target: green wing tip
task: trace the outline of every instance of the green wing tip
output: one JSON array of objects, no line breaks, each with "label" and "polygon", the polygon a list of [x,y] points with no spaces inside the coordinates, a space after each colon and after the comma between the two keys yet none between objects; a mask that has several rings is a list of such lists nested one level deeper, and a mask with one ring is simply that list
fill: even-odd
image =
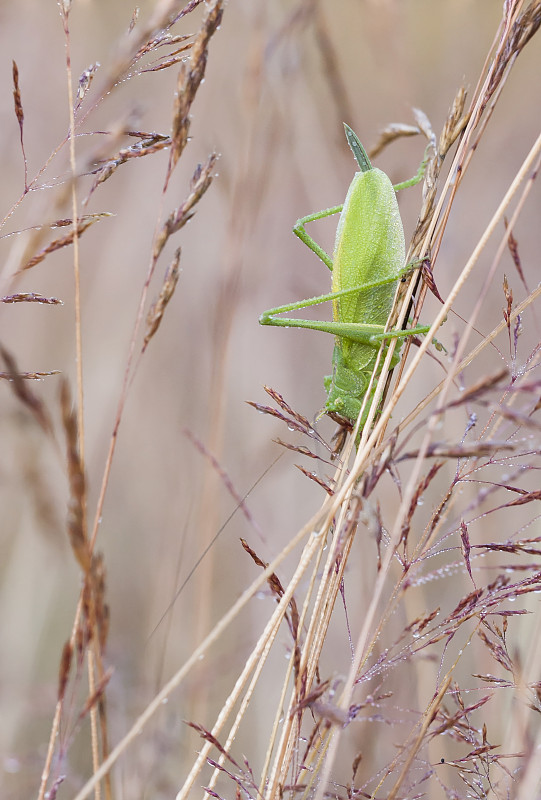
[{"label": "green wing tip", "polygon": [[346,137],[349,145],[362,172],[367,172],[373,168],[366,152],[358,137],[352,129],[345,122],[344,124]]}]

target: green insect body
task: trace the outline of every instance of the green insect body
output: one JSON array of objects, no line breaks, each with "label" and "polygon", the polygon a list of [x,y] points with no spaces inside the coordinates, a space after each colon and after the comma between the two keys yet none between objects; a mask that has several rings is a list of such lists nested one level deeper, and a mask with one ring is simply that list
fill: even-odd
[{"label": "green insect body", "polygon": [[[350,323],[362,326],[363,334],[381,333],[389,317],[396,288],[397,264],[401,270],[405,262],[405,240],[395,192],[387,175],[379,169],[356,173],[344,203],[338,226],[333,259],[332,282],[333,293],[356,287],[365,280],[388,282],[341,297],[333,301],[333,320],[338,323]],[[357,418],[372,374],[381,342],[357,341],[343,335],[336,337],[333,358],[333,374],[325,379],[325,387],[328,395],[326,409],[352,420]],[[398,361],[399,357],[396,349],[393,367]],[[366,403],[365,417],[370,409]]]},{"label": "green insect body", "polygon": [[[332,272],[332,293],[269,310],[260,317],[261,324],[289,327],[303,327],[335,334],[333,373],[324,379],[327,396],[325,410],[355,422],[359,414],[376,364],[377,356],[383,340],[398,339],[391,363],[394,367],[399,360],[400,340],[413,333],[427,332],[428,327],[420,326],[410,331],[396,330],[384,331],[392,308],[397,283],[412,267],[405,265],[405,238],[394,187],[386,174],[372,166],[358,138],[349,127],[345,126],[347,138],[360,167],[349,188],[344,204],[300,219],[293,231],[319,256]],[[304,224],[340,212],[332,260],[306,232]],[[334,321],[330,322],[282,318],[275,315],[321,303],[332,299]],[[371,403],[366,401],[360,425],[366,421]],[[411,185],[422,178],[422,167],[417,176],[399,187]],[[379,358],[378,374],[385,359]],[[373,381],[371,395],[375,389],[377,373]]]}]

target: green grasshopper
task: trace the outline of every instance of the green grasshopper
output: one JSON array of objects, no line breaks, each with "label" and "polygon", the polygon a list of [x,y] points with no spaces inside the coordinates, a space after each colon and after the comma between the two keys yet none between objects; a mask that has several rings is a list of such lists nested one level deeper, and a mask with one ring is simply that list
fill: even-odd
[{"label": "green grasshopper", "polygon": [[[392,357],[391,368],[400,360],[399,350],[404,337],[429,331],[429,326],[419,326],[409,330],[395,329],[384,331],[392,309],[397,284],[415,265],[405,263],[405,238],[395,192],[419,182],[423,177],[426,158],[415,177],[394,187],[385,172],[372,166],[359,139],[348,125],[344,125],[347,139],[360,168],[354,176],[343,204],[300,218],[292,230],[323,262],[332,271],[332,293],[273,308],[262,314],[259,321],[264,325],[307,328],[330,333],[335,336],[332,374],[323,380],[327,394],[325,412],[356,422],[361,410],[382,342],[391,339],[399,340]],[[340,213],[333,259],[306,233],[305,224]],[[281,314],[326,302],[333,301],[333,321],[319,321],[276,317]],[[379,362],[369,398],[364,404],[361,427],[367,419],[376,382],[384,360],[383,356]]]}]

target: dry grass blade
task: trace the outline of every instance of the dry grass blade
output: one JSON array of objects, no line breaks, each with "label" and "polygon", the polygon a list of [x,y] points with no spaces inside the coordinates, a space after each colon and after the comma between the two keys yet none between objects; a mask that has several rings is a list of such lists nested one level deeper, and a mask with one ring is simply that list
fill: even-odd
[{"label": "dry grass blade", "polygon": [[[535,602],[541,588],[539,518],[541,354],[536,267],[539,234],[535,209],[541,138],[525,159],[521,151],[537,134],[534,46],[521,52],[540,27],[541,0],[505,0],[504,5],[447,4],[444,27],[434,3],[373,4],[369,15],[359,2],[262,4],[252,13],[224,0],[163,0],[120,17],[93,18],[90,5],[61,2],[68,88],[61,103],[28,67],[46,64],[51,42],[46,4],[34,4],[29,22],[44,35],[32,38],[15,3],[18,23],[4,32],[4,49],[33,40],[32,60],[14,64],[6,108],[4,189],[20,195],[6,200],[2,287],[4,383],[3,444],[6,615],[0,632],[12,679],[3,718],[7,744],[0,796],[25,797],[40,782],[38,798],[112,798],[114,784],[135,796],[261,800],[533,798],[539,795],[541,619]],[[392,182],[412,176],[426,143],[426,185],[398,195],[404,228],[414,232],[407,259],[417,263],[400,285],[390,326],[420,315],[435,328],[399,365],[389,349],[367,394],[388,399],[361,432],[337,415],[336,448],[328,444],[333,428],[306,378],[329,371],[295,333],[272,366],[255,316],[282,279],[299,298],[318,295],[318,273],[307,291],[288,220],[340,200],[354,166],[340,134],[343,117],[370,143],[375,127],[430,87],[409,125],[387,126],[377,144]],[[273,367],[291,385],[282,394],[266,386],[269,406],[252,402],[256,416],[240,401],[270,379]],[[60,424],[55,386],[45,380],[50,364],[77,378],[77,399],[62,381]],[[466,91],[454,83],[441,55],[458,44]],[[332,220],[314,222],[309,234],[328,251],[332,246]],[[35,161],[47,147],[36,173],[20,182],[22,141]],[[114,221],[77,244],[102,207],[115,212]],[[61,248],[62,270],[24,273]],[[217,173],[208,140],[223,152],[219,183],[199,206]],[[481,47],[490,28],[496,33],[476,84]],[[42,765],[44,715],[54,716]],[[283,425],[278,458],[281,469],[268,474]],[[65,603],[74,610],[71,637],[66,627]],[[62,303],[67,307],[58,315],[37,306]],[[506,113],[492,114],[506,89]],[[217,37],[223,10],[233,15]],[[54,58],[47,87],[57,87]],[[75,280],[63,268],[73,255]],[[109,751],[109,723],[117,744]]]},{"label": "dry grass blade", "polygon": [[[511,230],[509,230],[508,243],[509,251],[513,260],[516,270],[526,291],[529,292],[529,290],[524,274],[518,249],[518,243]],[[508,221],[506,217],[504,220],[505,227],[508,228]]]},{"label": "dry grass blade", "polygon": [[12,62],[13,92],[15,113],[17,118],[20,134],[20,141],[24,164],[24,185],[25,193],[28,189],[28,181],[27,162],[24,145],[24,138],[23,134],[24,126],[24,115],[19,84],[19,74],[17,65],[15,61]]},{"label": "dry grass blade", "polygon": [[448,403],[446,408],[452,408],[460,404],[476,401],[484,397],[486,393],[496,388],[499,388],[503,381],[509,380],[509,372],[507,368],[503,368],[495,373],[481,378],[466,389],[456,401]]},{"label": "dry grass blade", "polygon": [[[299,619],[299,614],[296,602],[293,595],[290,600],[290,608],[286,616],[293,640],[297,644]],[[277,602],[284,596],[284,588],[277,574],[274,572],[267,577],[268,583],[271,593],[276,596]],[[242,537],[241,542],[244,549],[250,556],[256,565],[266,570],[269,564],[264,562],[248,544]]]},{"label": "dry grass blade", "polygon": [[4,361],[8,370],[7,373],[3,373],[3,377],[9,380],[15,394],[25,407],[28,408],[44,432],[50,436],[53,434],[53,428],[49,413],[41,399],[30,391],[25,382],[25,379],[39,379],[43,376],[38,373],[21,373],[18,368],[15,359],[5,348],[0,345],[0,354]]},{"label": "dry grass blade", "polygon": [[285,400],[282,395],[272,388],[268,386],[264,386],[264,388],[267,393],[279,406],[285,413],[290,415],[293,419],[299,423],[301,427],[308,431],[313,429],[311,425],[306,417],[293,409]]},{"label": "dry grass blade", "polygon": [[1,302],[6,303],[28,302],[32,303],[56,305],[63,305],[63,301],[54,297],[44,297],[43,295],[33,292],[19,292],[14,294],[5,296],[1,298]]},{"label": "dry grass blade", "polygon": [[[186,43],[181,47],[176,49],[167,57],[161,58],[160,60],[153,64],[140,70],[141,73],[148,72],[154,72],[168,68],[177,64],[184,60],[183,54],[192,47],[192,43]],[[179,41],[188,37],[178,37]],[[171,44],[171,41],[167,43]]]},{"label": "dry grass blade", "polygon": [[315,472],[307,470],[306,468],[301,465],[295,465],[304,475],[312,481],[316,483],[322,488],[323,488],[328,495],[331,496],[334,494],[334,491],[328,483],[318,476]]},{"label": "dry grass blade", "polygon": [[132,15],[128,29],[128,34],[132,34],[131,33],[135,27],[139,18],[139,14],[140,10],[139,7],[135,7],[132,13]]},{"label": "dry grass blade", "polygon": [[429,258],[424,258],[422,266],[422,274],[423,282],[431,292],[439,301],[443,303],[443,299],[440,294],[436,285],[433,273],[431,267]]},{"label": "dry grass blade", "polygon": [[[61,374],[61,370],[51,370],[53,371],[41,372],[18,372],[16,375],[17,379],[26,380],[41,380],[45,377]],[[14,373],[10,372],[0,372],[0,379],[10,381],[14,380]]]},{"label": "dry grass blade", "polygon": [[59,701],[63,700],[68,682],[73,656],[73,646],[71,642],[67,641],[64,646],[62,653],[59,670],[59,679],[57,697]]},{"label": "dry grass blade", "polygon": [[[72,244],[75,237],[75,233],[72,229],[68,234],[55,240],[19,268],[19,272],[27,270],[35,266],[44,260],[49,254]],[[101,220],[113,216],[107,212],[101,212],[83,216],[78,222],[76,234],[78,238],[89,228],[95,223]]]},{"label": "dry grass blade", "polygon": [[103,675],[96,686],[95,690],[85,703],[83,708],[80,713],[79,718],[79,722],[83,720],[86,715],[102,700],[106,689],[114,673],[114,670],[111,666]]},{"label": "dry grass blade", "polygon": [[475,587],[475,581],[473,577],[471,566],[470,558],[471,546],[467,526],[463,520],[461,522],[461,542],[464,559],[468,573]]},{"label": "dry grass blade", "polygon": [[[277,444],[284,448],[300,454],[309,458],[316,459],[321,459],[318,455],[314,453],[308,448],[304,446],[296,445],[286,442],[277,437],[273,441]],[[250,404],[257,408],[257,404],[253,404],[249,403]]]},{"label": "dry grass blade", "polygon": [[524,47],[537,32],[541,24],[541,0],[533,0],[526,9],[513,24],[509,35],[504,42],[498,53],[483,102],[482,109],[486,106],[499,85]]},{"label": "dry grass blade", "polygon": [[190,123],[189,114],[192,104],[200,84],[204,76],[206,67],[209,41],[221,23],[223,12],[223,5],[222,0],[215,0],[208,11],[203,24],[192,46],[189,59],[183,63],[179,72],[177,82],[177,90],[173,117],[172,134],[172,142],[169,165],[165,184],[167,188],[170,177],[187,143]]},{"label": "dry grass blade", "polygon": [[[305,416],[301,414],[294,409],[287,403],[282,395],[271,387],[265,385],[264,389],[267,393],[278,406],[280,410],[251,401],[246,401],[248,405],[256,409],[259,413],[273,416],[285,423],[290,431],[297,432],[316,442],[332,454],[338,455],[331,445],[327,443]],[[287,448],[299,452],[303,452],[303,448],[281,442],[281,440],[274,440]],[[310,457],[321,458],[308,450],[306,453]]]},{"label": "dry grass blade", "polygon": [[522,495],[521,497],[509,502],[506,506],[509,507],[521,505],[529,503],[533,501],[537,501],[541,500],[541,490],[537,490],[529,492],[523,491],[525,490],[520,490]]},{"label": "dry grass blade", "polygon": [[86,531],[86,486],[84,470],[80,459],[78,437],[77,417],[72,405],[71,395],[67,381],[62,379],[60,390],[60,402],[67,449],[67,461],[70,496],[68,508],[68,531],[71,546],[76,559],[85,575],[89,572],[91,564],[91,556]]},{"label": "dry grass blade", "polygon": [[133,159],[140,158],[155,154],[171,145],[171,138],[165,135],[156,133],[148,133],[129,131],[127,135],[132,136],[136,136],[140,139],[136,143],[128,147],[120,149],[116,155],[108,159],[106,163],[91,172],[97,172],[97,175],[85,201],[86,204],[96,189],[116,172],[117,168]]},{"label": "dry grass blade", "polygon": [[170,236],[179,231],[191,218],[194,213],[193,209],[207,190],[212,182],[213,178],[213,171],[217,158],[217,154],[212,154],[208,159],[205,165],[199,164],[192,177],[190,193],[186,199],[181,205],[171,212],[159,233],[157,234],[154,246],[153,259],[157,260]]},{"label": "dry grass blade", "polygon": [[466,127],[469,120],[469,114],[464,115],[464,111],[467,93],[465,87],[461,86],[455,97],[450,111],[444,123],[438,143],[438,151],[442,157],[445,157],[452,146]]},{"label": "dry grass blade", "polygon": [[400,123],[390,123],[380,130],[378,138],[375,144],[371,147],[369,152],[370,158],[374,159],[388,146],[393,142],[400,138],[406,137],[417,136],[421,131],[419,127]]},{"label": "dry grass blade", "polygon": [[241,509],[245,517],[252,527],[259,533],[261,533],[259,526],[254,519],[245,502],[246,498],[241,496],[235,488],[230,478],[218,461],[208,450],[200,440],[188,429],[184,429],[184,435],[189,439],[199,452],[207,458],[227,489],[229,493],[237,503],[237,508]]},{"label": "dry grass blade", "polygon": [[[109,613],[105,597],[105,564],[102,556],[93,552],[117,433],[126,397],[132,356],[128,356],[125,383],[118,401],[118,409],[91,535],[87,529],[87,485],[84,453],[85,439],[83,405],[84,396],[82,326],[81,308],[86,300],[81,293],[85,288],[78,275],[82,260],[78,247],[79,237],[96,221],[111,215],[103,213],[79,214],[79,208],[89,202],[94,192],[122,165],[171,147],[171,137],[132,129],[146,102],[142,96],[115,103],[113,113],[118,121],[108,130],[103,116],[98,126],[87,125],[91,115],[114,91],[118,97],[125,81],[139,79],[158,87],[157,77],[168,73],[166,68],[177,65],[192,46],[188,35],[170,33],[173,25],[203,3],[199,1],[166,0],[156,6],[147,22],[135,27],[138,14],[134,12],[125,46],[118,47],[116,60],[102,70],[95,61],[74,80],[70,65],[80,60],[78,52],[74,57],[72,31],[76,9],[68,2],[61,3],[60,10],[66,48],[66,73],[69,101],[69,133],[55,146],[51,155],[30,183],[25,179],[24,194],[12,206],[5,219],[16,213],[27,196],[35,199],[34,212],[41,198],[47,196],[45,207],[60,218],[54,222],[23,226],[7,235],[14,236],[28,230],[38,232],[22,247],[13,246],[10,271],[19,264],[19,274],[37,265],[55,251],[74,245],[75,300],[69,287],[67,291],[68,303],[75,306],[75,329],[78,394],[75,414],[67,382],[61,385],[62,426],[66,442],[66,469],[69,483],[68,530],[72,550],[85,578],[70,640],[61,659],[57,708],[54,719],[38,797],[54,796],[61,782],[56,774],[73,738],[73,725],[89,714],[92,739],[92,770],[98,771],[100,759],[109,757],[105,694],[109,674],[103,669],[102,656],[109,633]],[[180,70],[186,77],[186,85],[179,84],[180,93],[186,101],[184,121],[177,114],[177,147],[182,139],[178,125],[189,127],[189,109],[204,76],[209,42],[221,19],[221,3],[213,4],[196,39],[196,52],[187,71],[183,60]],[[29,408],[58,449],[45,403],[25,386],[26,381],[52,374],[56,371],[20,372],[7,350],[1,351],[8,368],[2,376],[9,380],[18,398]],[[188,198],[168,219],[159,251],[171,235],[180,230],[193,213],[193,209],[211,183],[215,156],[211,156],[206,164],[196,170]],[[159,327],[178,278],[180,249],[176,252],[149,317],[144,347]],[[2,291],[3,304],[61,304],[55,296],[9,288]],[[28,124],[24,117],[18,67],[13,63],[13,96],[24,160],[23,127]],[[74,716],[73,700],[77,694],[66,691],[69,679],[77,688],[87,676],[89,700],[77,720]],[[148,280],[142,284],[140,311],[136,327],[143,321],[146,293],[159,252],[154,260],[151,253]],[[80,203],[79,194],[90,173],[94,182],[86,199]],[[65,228],[64,235],[47,244],[47,228]],[[108,776],[96,792],[108,800],[112,797]],[[137,137],[136,143],[122,148],[121,136]],[[45,143],[53,128],[44,126],[41,139]],[[85,153],[85,142],[101,142]],[[84,173],[76,169],[77,162],[88,165]],[[54,160],[54,173],[42,178]],[[70,219],[66,219],[65,206],[71,202]],[[104,76],[101,88],[97,84],[97,75]],[[154,229],[160,230],[160,211]],[[69,669],[76,653],[77,667]],[[122,319],[119,305],[116,314],[120,323]],[[71,342],[72,336],[58,336]],[[45,121],[50,121],[50,108]]]},{"label": "dry grass blade", "polygon": [[97,627],[100,652],[104,653],[109,635],[109,626],[110,618],[109,607],[105,599],[106,593],[106,572],[103,554],[97,553],[92,555],[91,574],[91,581],[93,590],[94,616]]},{"label": "dry grass blade", "polygon": [[147,329],[144,336],[143,351],[160,326],[166,308],[174,293],[179,277],[179,265],[181,253],[181,248],[177,248],[173,260],[166,270],[161,290],[157,299],[152,305],[147,316]]},{"label": "dry grass blade", "polygon": [[296,420],[292,420],[286,416],[280,411],[269,406],[263,405],[250,400],[245,402],[260,413],[272,416],[286,423],[291,430],[295,430],[304,433],[306,430],[305,426]]},{"label": "dry grass blade", "polygon": [[[329,466],[334,467],[333,460],[333,455],[331,452],[331,460],[325,459],[319,454],[314,452],[305,446],[299,445],[284,441],[278,437],[272,440],[281,447],[311,459],[313,459]],[[327,449],[330,449],[330,445],[325,444]],[[258,404],[254,404],[256,408]],[[262,413],[267,413],[263,411]]]},{"label": "dry grass blade", "polygon": [[432,465],[426,476],[419,481],[411,497],[410,503],[401,529],[400,540],[404,547],[404,554],[406,551],[411,524],[414,514],[423,496],[438,473],[443,466],[443,462],[438,462]]},{"label": "dry grass blade", "polygon": [[[384,593],[385,577],[389,570],[391,560],[402,537],[404,521],[411,512],[411,503],[414,496],[420,468],[420,459],[418,459],[418,465],[413,474],[404,497],[398,518],[394,526],[378,578],[373,599],[356,647],[358,654],[348,677],[347,687],[342,702],[342,707],[348,707],[355,682],[355,678],[363,661],[371,651],[372,643],[372,632],[376,626],[377,604]],[[331,769],[337,754],[342,731],[338,728],[333,734],[333,740],[325,762],[324,770],[320,777],[316,795],[317,800],[323,797],[327,789]],[[405,762],[404,767],[393,787],[389,796],[397,797],[413,762],[413,758],[427,731],[423,731]],[[420,225],[428,231],[433,224],[434,193],[430,191],[431,184],[430,165],[436,163],[433,159],[429,166],[428,183],[430,192],[425,199],[426,208],[422,209]],[[481,599],[481,595],[475,594],[458,604],[461,625],[471,615]],[[351,482],[364,471],[366,459],[371,442],[376,439],[377,429],[363,450],[359,451],[351,478]],[[463,115],[461,110],[454,109],[453,116],[461,121],[461,125],[468,119],[468,115]],[[533,150],[521,171],[521,176],[525,174],[527,167],[536,158]],[[399,385],[404,385],[411,376],[415,367],[415,363],[410,366],[405,379]],[[427,434],[425,444],[420,452],[421,457],[431,445]],[[382,416],[378,429],[382,427],[389,415],[391,407]],[[337,499],[348,497],[345,493],[349,485],[349,480],[344,487],[344,494],[338,492]],[[450,123],[447,131],[456,131],[456,125]],[[434,717],[432,713],[426,717],[429,726]],[[515,187],[512,187],[506,198],[507,203]],[[501,203],[499,215],[503,212],[505,204]],[[421,353],[417,353],[414,363],[419,361]],[[438,318],[442,318],[446,310],[442,309]],[[479,107],[483,107],[482,99],[477,101]],[[501,602],[501,598],[495,599],[489,602]],[[397,400],[393,397],[392,407]],[[273,791],[278,786],[274,782]],[[422,256],[423,250],[423,244],[420,251]],[[533,493],[531,499],[536,499]],[[429,216],[424,219],[426,212]],[[472,266],[475,261],[472,257]],[[475,258],[479,257],[477,252]]]},{"label": "dry grass blade", "polygon": [[89,90],[98,69],[100,65],[97,62],[89,66],[79,77],[75,109],[76,111],[81,105],[86,95]]},{"label": "dry grass blade", "polygon": [[[517,445],[503,441],[493,442],[487,441],[473,444],[455,445],[451,445],[447,443],[435,442],[430,445],[422,452],[425,458],[449,458],[453,459],[460,458],[478,458],[490,456],[497,453],[504,452],[512,452],[517,450]],[[413,450],[397,457],[396,463],[404,460],[417,458],[421,452],[420,450]]]}]

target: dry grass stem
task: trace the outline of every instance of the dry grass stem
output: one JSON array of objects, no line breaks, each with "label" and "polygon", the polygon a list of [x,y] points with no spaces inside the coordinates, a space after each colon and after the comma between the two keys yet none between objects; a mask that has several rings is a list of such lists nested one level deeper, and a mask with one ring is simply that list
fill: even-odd
[{"label": "dry grass stem", "polygon": [[[264,3],[249,11],[220,0],[159,0],[147,13],[118,3],[119,22],[104,12],[98,41],[92,33],[95,10],[63,0],[53,33],[43,9],[36,10],[53,65],[43,95],[43,50],[12,59],[5,187],[9,188],[2,225],[2,360],[4,469],[5,573],[0,628],[11,662],[4,678],[15,699],[6,698],[2,797],[36,796],[38,800],[132,797],[269,800],[530,799],[540,795],[541,621],[536,599],[541,591],[540,462],[541,357],[536,215],[541,139],[522,102],[537,84],[524,75],[538,53],[541,0],[505,0],[501,11],[447,8],[454,38],[431,26],[434,11],[405,1],[398,9],[301,0],[285,12]],[[395,185],[412,173],[397,159],[424,148],[422,194],[400,191],[410,270],[398,284],[386,330],[395,335],[382,344],[363,400],[371,406],[364,425],[334,414],[325,420],[311,382],[320,362],[310,334],[257,328],[257,315],[283,280],[293,296],[308,297],[299,250],[286,251],[287,223],[319,194],[333,211],[353,166],[335,132],[354,119]],[[430,331],[408,338],[397,363],[395,330],[431,318]],[[420,95],[411,121],[380,125],[401,102]],[[62,89],[56,83],[56,36],[65,50]],[[265,381],[266,402],[242,401]],[[458,29],[463,37],[460,70],[444,51],[456,54]]]}]

